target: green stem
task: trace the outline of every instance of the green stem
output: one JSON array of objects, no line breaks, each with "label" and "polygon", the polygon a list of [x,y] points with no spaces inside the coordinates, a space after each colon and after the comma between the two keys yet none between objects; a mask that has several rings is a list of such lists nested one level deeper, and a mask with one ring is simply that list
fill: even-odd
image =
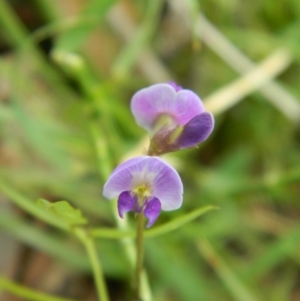
[{"label": "green stem", "polygon": [[89,120],[88,125],[91,137],[94,143],[94,147],[97,159],[96,162],[98,165],[98,171],[102,181],[105,182],[109,175],[112,168],[111,169],[110,163],[107,144],[105,139],[97,126],[93,121]]},{"label": "green stem", "polygon": [[98,258],[94,241],[91,236],[89,236],[87,232],[84,229],[80,228],[76,228],[74,231],[75,235],[79,238],[85,247],[86,250],[90,260],[93,272],[96,288],[99,301],[109,301],[109,298],[105,281],[100,263]]},{"label": "green stem", "polygon": [[144,220],[144,215],[142,214],[138,214],[137,219],[136,243],[136,266],[134,283],[135,295],[136,300],[140,300],[141,280],[141,275],[143,268],[143,262],[144,252],[143,248]]},{"label": "green stem", "polygon": [[74,300],[62,298],[54,296],[52,296],[39,292],[37,292],[31,289],[21,285],[15,283],[1,276],[0,277],[0,288],[2,288],[7,291],[16,296],[18,296],[25,300],[36,301],[74,301]]}]

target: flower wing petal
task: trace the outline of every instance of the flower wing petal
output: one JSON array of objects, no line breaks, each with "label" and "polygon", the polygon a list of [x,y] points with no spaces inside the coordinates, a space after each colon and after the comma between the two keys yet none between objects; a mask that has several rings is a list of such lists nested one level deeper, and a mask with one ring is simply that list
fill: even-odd
[{"label": "flower wing petal", "polygon": [[144,210],[144,214],[145,216],[148,220],[148,222],[146,226],[148,228],[152,226],[157,219],[160,213],[161,209],[161,204],[158,198],[154,197],[155,198],[150,199],[146,206]]},{"label": "flower wing petal", "polygon": [[152,195],[160,200],[162,209],[167,211],[172,210],[179,209],[182,203],[183,185],[180,177],[176,170],[171,166],[160,158],[158,157],[150,157],[147,159],[148,163],[148,175],[150,175],[152,183]]},{"label": "flower wing petal", "polygon": [[118,202],[118,212],[120,217],[123,218],[124,213],[134,210],[135,206],[136,206],[137,200],[131,195],[130,191],[124,191],[119,195]]}]

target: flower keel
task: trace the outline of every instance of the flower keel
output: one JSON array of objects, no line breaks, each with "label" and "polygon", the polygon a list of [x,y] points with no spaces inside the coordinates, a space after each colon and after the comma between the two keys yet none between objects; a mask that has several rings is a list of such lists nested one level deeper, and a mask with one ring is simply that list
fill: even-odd
[{"label": "flower keel", "polygon": [[130,211],[134,210],[137,201],[135,196],[134,198],[129,191],[124,191],[119,195],[118,202],[118,212],[120,217],[123,218],[124,213],[130,212]]},{"label": "flower keel", "polygon": [[152,226],[154,224],[158,217],[160,213],[161,209],[161,204],[159,200],[159,199],[154,197],[148,201],[144,210],[144,214],[145,216],[148,220],[148,222],[146,226],[148,228]]}]

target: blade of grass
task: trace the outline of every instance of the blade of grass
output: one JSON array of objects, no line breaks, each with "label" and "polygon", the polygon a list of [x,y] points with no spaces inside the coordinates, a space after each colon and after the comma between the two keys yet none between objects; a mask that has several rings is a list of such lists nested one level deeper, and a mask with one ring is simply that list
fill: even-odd
[{"label": "blade of grass", "polygon": [[94,0],[88,2],[81,13],[77,16],[77,20],[83,19],[87,21],[83,22],[76,22],[72,28],[70,28],[59,36],[55,46],[55,51],[71,52],[76,51],[84,44],[85,39],[87,39],[90,33],[95,29],[98,24],[103,18],[107,12],[110,7],[115,4],[116,0]]},{"label": "blade of grass", "polygon": [[252,283],[256,280],[257,281],[263,277],[273,268],[287,258],[287,256],[292,258],[300,264],[300,258],[298,250],[300,243],[300,226],[294,228],[277,240],[269,245],[262,255],[261,253],[258,259],[253,261],[249,268],[243,274],[243,278],[248,282]]},{"label": "blade of grass", "polygon": [[[155,240],[153,239],[146,241],[145,245],[147,262],[149,262],[156,273],[158,278],[156,282],[156,287],[164,291],[167,287],[176,297],[176,300],[201,301],[204,300],[209,300],[209,286],[204,274],[201,270],[201,266],[190,260],[184,248],[181,247],[182,242],[174,243],[162,237]],[[167,300],[167,298],[163,298],[162,300]],[[173,300],[172,296],[169,300]]]},{"label": "blade of grass", "polygon": [[204,240],[199,240],[195,243],[199,251],[206,260],[212,267],[216,272],[235,300],[240,301],[257,301],[258,299],[253,296],[243,284],[229,267],[222,259],[212,247],[208,241]]},{"label": "blade of grass", "polygon": [[24,286],[17,284],[12,281],[0,276],[0,286],[3,290],[8,291],[12,294],[16,296],[20,297],[25,300],[34,301],[75,301],[70,299],[57,297],[55,296],[51,296],[44,293],[38,292],[34,290]]},{"label": "blade of grass", "polygon": [[140,53],[149,41],[154,32],[158,22],[158,17],[163,5],[163,1],[159,0],[152,0],[147,3],[148,6],[145,17],[143,19],[143,23],[139,26],[137,31],[133,38],[122,51],[117,58],[114,63],[112,67],[112,71],[113,77],[122,79],[127,77],[130,68],[132,67]]},{"label": "blade of grass", "polygon": [[169,222],[155,228],[145,231],[145,237],[154,237],[156,236],[165,234],[171,231],[173,231],[190,222],[202,215],[212,210],[220,209],[218,207],[214,206],[204,206],[206,207],[199,208],[195,210],[190,213],[183,215]]}]

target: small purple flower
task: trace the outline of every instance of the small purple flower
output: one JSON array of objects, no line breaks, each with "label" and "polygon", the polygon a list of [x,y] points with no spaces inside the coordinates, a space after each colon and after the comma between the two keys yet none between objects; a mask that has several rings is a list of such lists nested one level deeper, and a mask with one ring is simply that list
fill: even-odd
[{"label": "small purple flower", "polygon": [[151,133],[152,137],[149,152],[150,155],[159,155],[185,148],[193,147],[208,138],[212,131],[214,126],[214,119],[212,114],[206,111],[200,98],[194,92],[182,88],[171,82],[171,83],[156,84],[136,92],[132,98],[131,103],[131,109],[137,123],[139,125]]},{"label": "small purple flower", "polygon": [[183,186],[179,175],[175,169],[158,157],[152,156],[141,156],[129,160],[121,164],[114,170],[105,184],[103,190],[104,197],[111,199],[118,197],[118,209],[119,215],[122,219],[125,212],[133,211],[137,214],[143,213],[148,220],[146,227],[151,227],[159,216],[161,209],[167,211],[174,210],[180,208],[182,202]]}]

